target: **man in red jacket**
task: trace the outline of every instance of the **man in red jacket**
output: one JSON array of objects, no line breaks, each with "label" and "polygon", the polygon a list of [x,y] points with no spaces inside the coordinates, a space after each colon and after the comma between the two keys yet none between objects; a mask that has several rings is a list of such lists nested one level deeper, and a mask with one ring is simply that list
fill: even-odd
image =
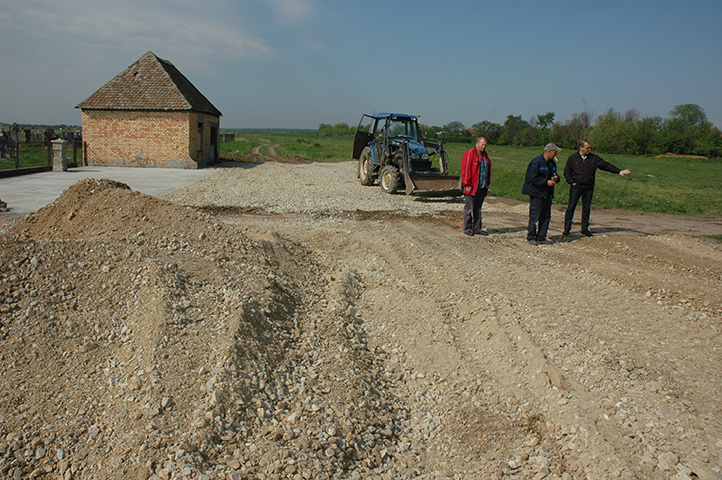
[{"label": "man in red jacket", "polygon": [[491,162],[485,151],[487,144],[487,139],[483,137],[478,137],[475,147],[465,152],[462,158],[461,171],[462,190],[465,200],[465,204],[463,212],[463,232],[467,235],[488,235],[482,229],[482,221],[481,212],[483,203],[488,191],[491,175]]}]

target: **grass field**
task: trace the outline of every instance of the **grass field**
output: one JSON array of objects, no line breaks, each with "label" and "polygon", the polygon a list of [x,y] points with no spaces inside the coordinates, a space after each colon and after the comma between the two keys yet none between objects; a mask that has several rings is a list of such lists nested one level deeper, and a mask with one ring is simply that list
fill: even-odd
[{"label": "grass field", "polygon": [[[42,167],[52,165],[53,157],[53,152],[51,148],[50,157],[46,148],[41,145],[37,145],[21,144],[18,166],[20,169],[36,167]],[[0,159],[0,170],[12,170],[16,169],[16,162],[15,157],[16,151],[14,148],[11,153],[13,158],[7,159],[4,158]],[[73,151],[72,147],[66,147],[65,154],[66,157],[73,158]],[[82,165],[82,149],[78,149],[77,154],[77,163]]]},{"label": "grass field", "polygon": [[354,137],[348,136],[326,136],[314,134],[300,133],[247,132],[236,132],[234,142],[220,143],[220,154],[229,153],[243,155],[249,155],[254,147],[265,144],[281,145],[275,149],[279,155],[304,157],[329,162],[351,161],[351,151]]},{"label": "grass field", "polygon": [[[600,154],[602,158],[620,168],[629,168],[633,174],[623,177],[603,171],[597,171],[594,202],[595,207],[627,209],[650,212],[705,216],[722,216],[722,159],[708,159],[657,158],[646,156],[616,155]],[[529,199],[520,193],[527,165],[532,158],[542,152],[542,148],[525,148],[490,145],[487,149],[493,164],[493,174],[490,194],[523,200]],[[565,204],[568,200],[568,184],[563,179],[556,190],[555,203]],[[453,145],[448,148],[458,170],[463,151],[472,146]],[[562,151],[557,155],[560,177],[568,157],[574,151]]]},{"label": "grass field", "polygon": [[[616,155],[601,154],[602,158],[622,169],[629,168],[633,174],[624,177],[598,170],[595,192],[594,207],[629,209],[650,212],[705,216],[722,216],[722,159],[702,159],[656,158],[644,156]],[[315,134],[274,133],[268,132],[236,133],[236,141],[221,144],[220,153],[250,154],[253,147],[263,144],[279,144],[276,150],[280,155],[301,156],[328,162],[351,161],[353,136],[322,136]],[[521,194],[526,168],[530,160],[542,151],[541,147],[529,148],[489,145],[487,149],[493,164],[493,171],[490,195],[527,201],[528,197]],[[461,158],[465,150],[472,148],[472,144],[447,144],[451,174],[459,174]],[[565,204],[568,199],[568,185],[563,179],[556,192],[555,203]],[[562,173],[567,157],[575,152],[565,150],[558,154],[558,168]]]},{"label": "grass field", "polygon": [[[49,164],[48,159],[48,152],[40,145],[29,145],[21,144],[20,155],[20,159],[18,163],[19,168],[26,168],[42,166],[46,166]],[[14,148],[12,151],[13,158],[9,159],[4,158],[0,159],[0,170],[11,169],[16,169],[16,163],[15,156],[16,152]],[[73,154],[71,150],[69,154]]]}]

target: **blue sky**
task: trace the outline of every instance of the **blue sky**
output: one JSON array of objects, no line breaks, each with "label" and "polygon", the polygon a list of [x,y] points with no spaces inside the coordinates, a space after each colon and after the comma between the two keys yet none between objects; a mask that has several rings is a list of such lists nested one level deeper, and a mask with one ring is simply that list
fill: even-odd
[{"label": "blue sky", "polygon": [[634,108],[643,116],[667,116],[675,105],[690,103],[700,105],[715,125],[722,128],[722,1],[468,1],[222,0],[27,0],[3,1],[0,10],[0,122],[27,124],[80,124],[80,112],[73,107],[149,50],[173,63],[223,114],[221,128],[317,128],[320,123],[356,125],[362,114],[390,111],[420,115],[423,124],[441,126],[454,120],[469,126],[484,120],[503,123],[508,115],[520,115],[524,120],[553,110],[559,122],[585,110],[598,117],[610,108],[622,113]]}]

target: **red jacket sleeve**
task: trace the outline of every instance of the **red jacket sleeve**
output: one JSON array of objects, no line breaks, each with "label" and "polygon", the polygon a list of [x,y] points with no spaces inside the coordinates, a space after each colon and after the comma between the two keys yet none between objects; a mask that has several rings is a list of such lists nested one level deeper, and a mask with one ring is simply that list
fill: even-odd
[{"label": "red jacket sleeve", "polygon": [[465,152],[462,158],[461,169],[461,174],[462,186],[473,186],[473,181],[471,178],[471,168],[473,161],[473,157],[474,149],[470,149]]}]

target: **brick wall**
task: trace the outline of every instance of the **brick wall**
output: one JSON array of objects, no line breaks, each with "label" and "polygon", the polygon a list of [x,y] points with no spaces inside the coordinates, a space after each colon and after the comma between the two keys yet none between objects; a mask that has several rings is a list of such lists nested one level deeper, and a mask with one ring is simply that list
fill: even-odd
[{"label": "brick wall", "polygon": [[[212,157],[211,144],[212,127],[216,128],[216,137],[218,136],[219,117],[196,113],[190,113],[191,128],[190,145],[190,151],[195,159],[201,164],[210,163],[216,160]],[[219,140],[216,138],[216,143]]]},{"label": "brick wall", "polygon": [[[126,166],[161,166],[181,168],[195,168],[208,162],[210,158],[210,130],[212,122],[217,126],[220,118],[191,112],[163,112],[100,110],[82,110],[82,129],[87,165]],[[198,119],[203,120],[201,149],[198,148]]]}]

